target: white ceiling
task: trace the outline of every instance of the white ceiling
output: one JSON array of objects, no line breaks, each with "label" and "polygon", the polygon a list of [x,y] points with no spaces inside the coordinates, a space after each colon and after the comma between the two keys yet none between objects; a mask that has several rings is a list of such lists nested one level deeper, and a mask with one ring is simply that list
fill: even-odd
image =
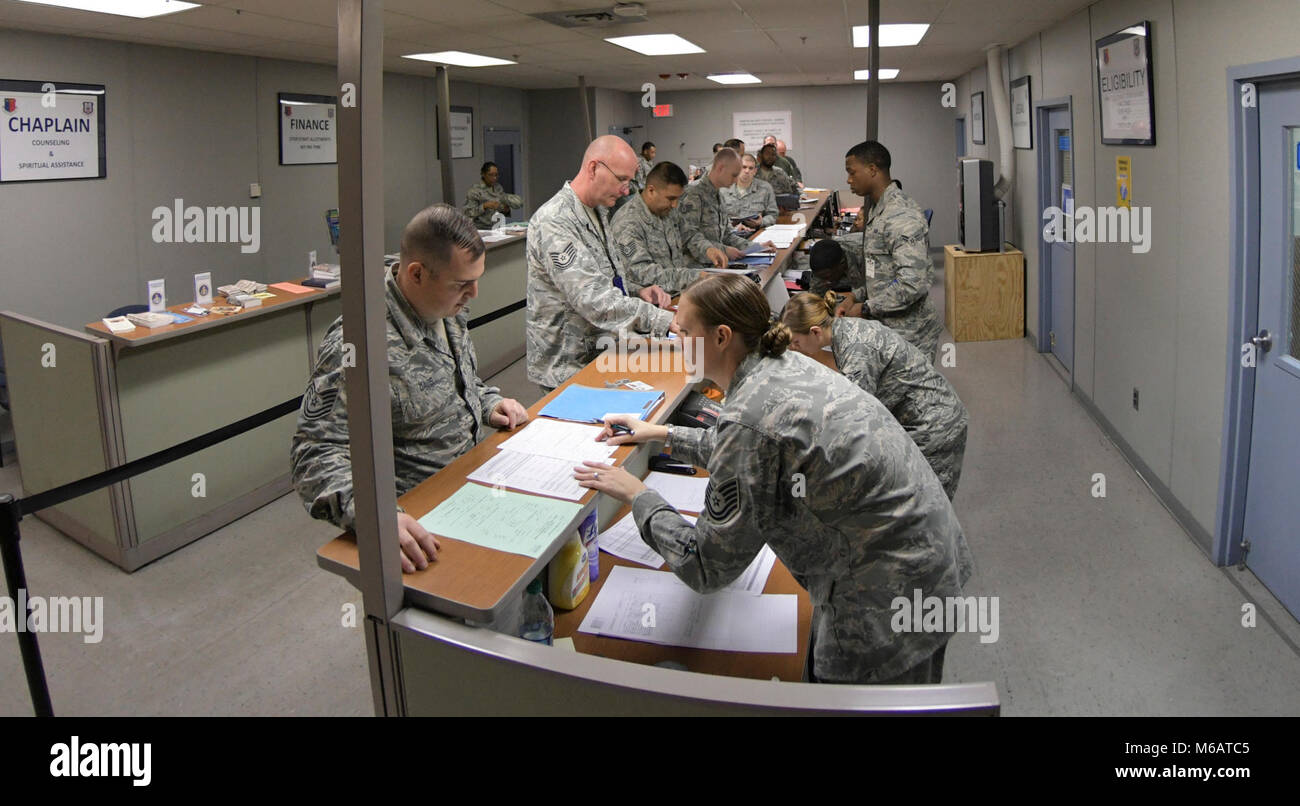
[{"label": "white ceiling", "polygon": [[[589,85],[637,92],[644,81],[656,81],[660,90],[722,88],[704,78],[705,73],[750,71],[767,85],[792,86],[853,83],[851,71],[867,67],[868,49],[852,47],[850,27],[868,23],[867,0],[641,0],[647,11],[647,21],[597,28],[567,29],[526,15],[614,5],[612,0],[389,0],[385,2],[385,65],[389,71],[432,76],[436,65],[401,58],[401,54],[455,49],[514,60],[520,64],[481,68],[450,68],[451,79],[522,88],[574,87],[581,73]],[[331,64],[336,63],[336,0],[209,0],[203,7],[151,20],[67,10],[9,0],[0,0],[0,27]],[[1013,45],[1084,8],[1095,0],[881,0],[881,23],[929,23],[931,27],[918,47],[881,48],[881,68],[900,68],[899,81],[939,81],[954,78],[983,62],[986,44]],[[602,41],[604,37],[674,32],[705,48],[706,54],[647,57]],[[660,73],[689,73],[691,77],[665,85]]]}]

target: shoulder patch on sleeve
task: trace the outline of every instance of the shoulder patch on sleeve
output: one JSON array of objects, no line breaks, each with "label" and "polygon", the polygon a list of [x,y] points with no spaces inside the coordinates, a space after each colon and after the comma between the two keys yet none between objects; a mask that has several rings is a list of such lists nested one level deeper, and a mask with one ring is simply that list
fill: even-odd
[{"label": "shoulder patch on sleeve", "polygon": [[331,413],[338,396],[337,382],[343,382],[340,376],[335,384],[328,385],[323,392],[318,390],[316,382],[310,383],[304,397],[302,411],[304,417],[308,420],[318,420]]},{"label": "shoulder patch on sleeve", "polygon": [[624,240],[619,242],[618,247],[622,255],[626,258],[630,258],[635,251],[635,246],[631,240]]},{"label": "shoulder patch on sleeve", "polygon": [[707,513],[712,521],[719,524],[723,524],[729,522],[738,516],[740,510],[739,503],[740,496],[738,479],[734,478],[715,484],[715,479],[711,477],[708,483],[705,496]]},{"label": "shoulder patch on sleeve", "polygon": [[562,270],[567,268],[575,261],[577,254],[576,248],[573,243],[569,243],[562,252],[550,252],[549,257],[555,267]]}]

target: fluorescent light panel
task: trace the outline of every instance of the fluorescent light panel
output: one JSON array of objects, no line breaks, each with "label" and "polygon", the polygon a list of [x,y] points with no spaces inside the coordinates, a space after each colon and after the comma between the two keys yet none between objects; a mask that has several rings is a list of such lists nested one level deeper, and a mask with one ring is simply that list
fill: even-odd
[{"label": "fluorescent light panel", "polygon": [[409,54],[402,57],[406,58],[465,67],[480,67],[516,64],[516,62],[508,60],[457,51],[445,51],[434,53]]},{"label": "fluorescent light panel", "polygon": [[710,80],[722,84],[748,84],[761,83],[761,79],[748,73],[734,73],[732,74],[715,74],[706,76]]},{"label": "fluorescent light panel", "polygon": [[[899,73],[899,69],[893,68],[880,68],[880,80],[888,80],[896,78]],[[870,69],[860,69],[854,71],[854,78],[857,80],[869,80],[870,76]]]},{"label": "fluorescent light panel", "polygon": [[606,38],[605,41],[644,55],[671,55],[701,53],[707,52],[693,43],[675,34],[655,34]]},{"label": "fluorescent light panel", "polygon": [[22,2],[68,9],[141,18],[154,17],[176,13],[197,7],[201,4],[174,0],[19,0]]},{"label": "fluorescent light panel", "polygon": [[[884,24],[879,26],[881,41],[879,46],[884,47],[910,46],[918,44],[928,30],[930,24]],[[855,48],[870,46],[869,37],[870,27],[866,25],[859,25],[852,28],[853,36],[853,44]]]}]

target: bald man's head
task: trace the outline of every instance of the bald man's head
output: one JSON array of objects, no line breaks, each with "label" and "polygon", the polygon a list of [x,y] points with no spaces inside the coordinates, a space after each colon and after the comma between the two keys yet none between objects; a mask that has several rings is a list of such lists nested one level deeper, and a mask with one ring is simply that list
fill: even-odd
[{"label": "bald man's head", "polygon": [[779,156],[785,156],[787,149],[787,145],[783,140],[777,139],[775,143],[777,150]]},{"label": "bald man's head", "polygon": [[578,198],[588,207],[604,206],[610,207],[629,191],[629,183],[636,173],[639,162],[631,146],[621,138],[614,135],[604,135],[596,139],[587,147],[578,173],[570,184]]},{"label": "bald man's head", "polygon": [[711,169],[708,176],[711,182],[718,188],[729,187],[734,184],[741,169],[741,159],[739,154],[734,150],[728,147],[724,147],[715,154]]}]

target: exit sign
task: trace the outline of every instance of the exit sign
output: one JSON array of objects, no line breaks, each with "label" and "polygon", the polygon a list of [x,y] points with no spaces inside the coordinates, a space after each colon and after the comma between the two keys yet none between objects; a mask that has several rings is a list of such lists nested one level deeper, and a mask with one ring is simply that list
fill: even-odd
[{"label": "exit sign", "polygon": [[673,117],[673,109],[671,104],[661,104],[653,107],[653,117],[659,118],[664,117]]}]

